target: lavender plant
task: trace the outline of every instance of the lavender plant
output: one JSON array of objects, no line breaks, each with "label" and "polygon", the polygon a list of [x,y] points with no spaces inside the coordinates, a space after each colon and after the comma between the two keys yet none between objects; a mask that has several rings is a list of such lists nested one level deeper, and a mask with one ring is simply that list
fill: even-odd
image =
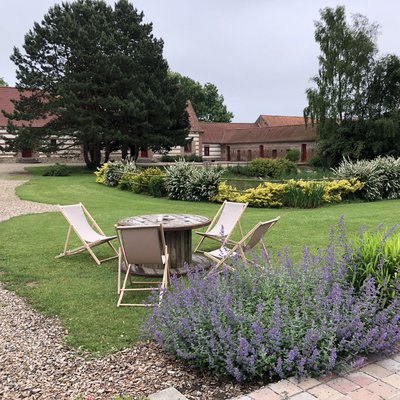
[{"label": "lavender plant", "polygon": [[323,250],[314,255],[305,247],[301,262],[295,263],[286,248],[280,255],[273,264],[262,255],[253,266],[245,266],[236,260],[235,271],[209,275],[200,270],[189,272],[186,280],[174,278],[161,306],[154,309],[147,324],[149,334],[168,352],[196,366],[209,369],[220,375],[228,375],[239,381],[261,377],[282,378],[295,375],[319,374],[332,370],[341,362],[349,360],[359,354],[390,351],[400,339],[400,302],[398,294],[387,308],[383,307],[374,280],[369,276],[357,292],[350,283],[347,276],[350,251],[345,240],[343,221],[339,230],[332,234],[331,243]]}]

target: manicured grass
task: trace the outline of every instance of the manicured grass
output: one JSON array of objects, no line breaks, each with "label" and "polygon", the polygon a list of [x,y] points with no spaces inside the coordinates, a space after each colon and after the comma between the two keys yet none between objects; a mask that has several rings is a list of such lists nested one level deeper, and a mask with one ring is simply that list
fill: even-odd
[{"label": "manicured grass", "polygon": [[[86,253],[58,259],[53,258],[62,251],[68,225],[60,213],[45,213],[14,218],[0,224],[0,278],[10,288],[28,299],[30,303],[44,314],[58,315],[68,332],[68,341],[71,345],[95,352],[105,353],[132,345],[141,339],[141,326],[148,310],[140,308],[117,308],[116,277],[117,261],[113,260],[98,267]],[[17,188],[18,195],[23,199],[56,204],[68,204],[83,202],[94,217],[107,234],[114,234],[113,225],[122,218],[138,214],[155,213],[190,213],[213,217],[220,204],[182,202],[149,197],[106,187],[95,183],[93,174],[85,173],[82,169],[74,168],[75,174],[68,177],[43,177],[35,174],[29,182]],[[287,245],[299,256],[305,244],[315,249],[328,243],[329,229],[344,214],[348,231],[354,234],[363,223],[370,228],[382,223],[389,226],[395,222],[394,215],[400,204],[400,200],[370,203],[356,203],[335,205],[313,210],[283,209],[247,209],[242,220],[244,231],[249,230],[258,221],[270,219],[278,215],[283,218],[267,235],[267,245],[274,254]],[[102,256],[109,254],[108,248],[95,251]],[[198,237],[194,234],[193,245],[197,245]],[[209,241],[208,249],[214,247]],[[32,169],[38,174],[39,169]]]}]

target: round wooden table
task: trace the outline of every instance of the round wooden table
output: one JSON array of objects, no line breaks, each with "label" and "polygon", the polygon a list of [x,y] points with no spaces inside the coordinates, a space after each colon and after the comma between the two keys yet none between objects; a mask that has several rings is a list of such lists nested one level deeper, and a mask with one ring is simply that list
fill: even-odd
[{"label": "round wooden table", "polygon": [[[164,230],[166,242],[170,258],[170,265],[173,273],[183,274],[185,270],[185,264],[192,264],[192,229],[200,228],[209,225],[212,221],[208,218],[200,215],[184,214],[150,214],[148,215],[139,215],[126,218],[119,221],[117,225],[128,226],[141,226],[162,224]],[[134,272],[141,275],[158,276],[162,275],[162,266],[149,266],[136,266]]]}]

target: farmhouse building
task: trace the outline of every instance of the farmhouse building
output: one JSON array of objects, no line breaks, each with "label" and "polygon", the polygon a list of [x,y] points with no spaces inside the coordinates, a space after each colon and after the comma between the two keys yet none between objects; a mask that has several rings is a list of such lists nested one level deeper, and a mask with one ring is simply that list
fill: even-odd
[{"label": "farmhouse building", "polygon": [[[315,127],[305,126],[303,117],[293,116],[282,116],[260,115],[254,123],[221,123],[200,121],[190,101],[188,101],[187,110],[189,117],[190,126],[186,145],[182,147],[175,147],[168,153],[173,156],[194,154],[202,157],[204,161],[247,162],[259,157],[279,158],[284,156],[289,149],[298,149],[300,153],[300,162],[306,162],[314,155],[317,137]],[[21,153],[7,152],[0,149],[0,158],[14,159],[19,158],[58,158],[81,159],[82,155],[79,147],[74,145],[66,138],[55,137],[50,139],[59,147],[59,151],[48,154],[40,153],[30,149],[24,149]],[[13,100],[19,99],[19,93],[16,88],[8,87],[0,87],[0,146],[4,146],[6,137],[11,138],[11,134],[7,133],[8,120],[1,111],[4,110],[10,114],[13,110]],[[21,126],[43,127],[49,120],[40,119],[31,122],[23,121],[14,121],[14,125]],[[159,158],[161,154],[154,154],[149,150],[142,149],[139,153],[139,159]],[[120,156],[119,153],[111,155],[113,159]]]},{"label": "farmhouse building", "polygon": [[175,148],[170,154],[174,155],[195,154],[203,157],[207,161],[250,161],[255,158],[262,157],[277,158],[284,157],[287,151],[291,149],[298,149],[300,153],[300,162],[307,162],[315,153],[317,136],[315,127],[305,125],[303,117],[295,116],[282,116],[260,115],[254,123],[227,123],[205,122],[199,120],[192,105],[189,100],[187,108],[190,124],[190,131],[188,137],[188,144],[184,147]]}]

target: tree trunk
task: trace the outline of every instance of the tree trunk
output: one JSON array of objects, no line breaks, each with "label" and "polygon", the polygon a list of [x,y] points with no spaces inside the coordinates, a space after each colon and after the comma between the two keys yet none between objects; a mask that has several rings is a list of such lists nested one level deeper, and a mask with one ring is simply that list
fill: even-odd
[{"label": "tree trunk", "polygon": [[121,149],[121,156],[123,160],[126,160],[128,155],[128,146],[126,144],[122,144]]},{"label": "tree trunk", "polygon": [[101,155],[100,144],[98,143],[84,143],[83,153],[85,162],[86,164],[89,169],[95,169],[101,165]]}]

